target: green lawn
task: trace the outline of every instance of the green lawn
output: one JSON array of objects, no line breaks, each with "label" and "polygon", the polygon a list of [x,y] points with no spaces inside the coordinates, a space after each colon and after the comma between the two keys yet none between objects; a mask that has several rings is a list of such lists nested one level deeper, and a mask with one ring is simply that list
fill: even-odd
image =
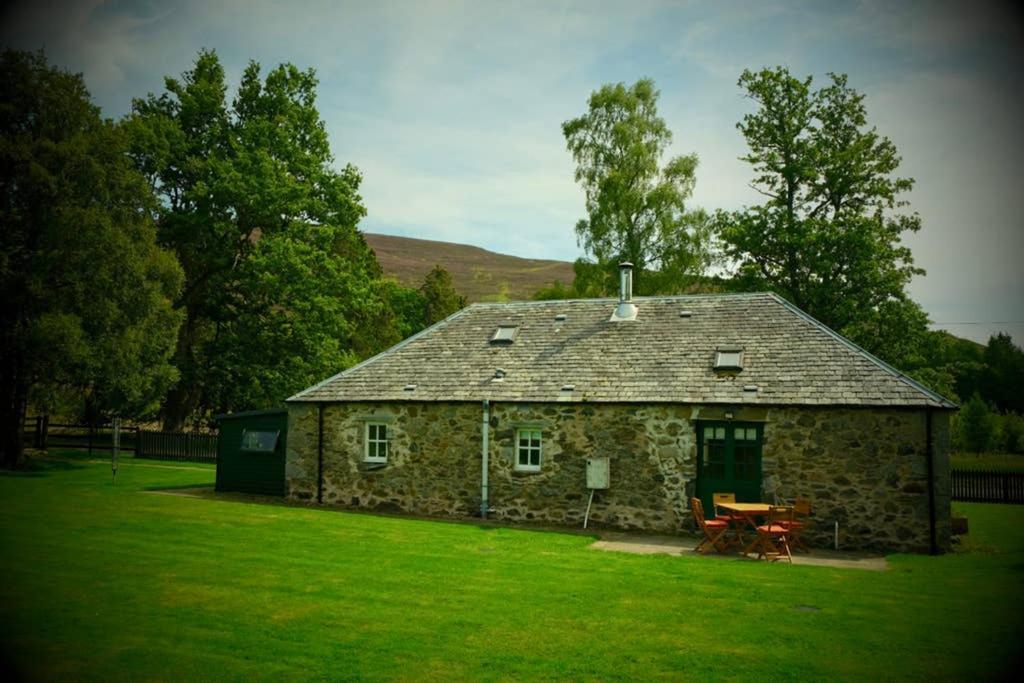
[{"label": "green lawn", "polygon": [[590,537],[153,494],[148,488],[211,483],[211,467],[124,462],[114,486],[108,465],[79,460],[39,463],[32,472],[0,475],[0,626],[5,664],[31,679],[500,679],[526,678],[645,679],[986,679],[1014,674],[1024,623],[1024,507],[958,505],[970,517],[972,537],[964,552],[943,557],[893,556],[886,572],[603,552],[589,549]]},{"label": "green lawn", "polygon": [[972,453],[956,453],[951,455],[951,466],[956,468],[994,470],[1020,472],[1024,470],[1024,455],[1017,454],[991,453],[976,454]]}]

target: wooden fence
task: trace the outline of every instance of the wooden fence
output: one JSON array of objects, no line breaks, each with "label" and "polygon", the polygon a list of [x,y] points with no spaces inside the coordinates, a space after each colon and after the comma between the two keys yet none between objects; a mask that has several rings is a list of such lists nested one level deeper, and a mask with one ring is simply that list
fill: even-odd
[{"label": "wooden fence", "polygon": [[171,432],[139,430],[136,445],[135,457],[176,461],[209,462],[216,462],[217,456],[217,435],[182,432]]},{"label": "wooden fence", "polygon": [[[170,432],[149,430],[121,425],[120,450],[124,452],[133,452],[136,458],[143,458],[178,461],[216,462],[217,444],[217,433],[207,434],[187,432]],[[86,450],[91,454],[95,451],[109,451],[113,449],[113,425],[98,425],[53,423],[45,416],[27,418],[24,425],[24,441],[26,446],[41,449],[65,448]]]},{"label": "wooden fence", "polygon": [[1024,504],[1024,472],[1016,472],[958,469],[952,469],[951,474],[951,492],[953,500],[969,502],[987,502]]}]

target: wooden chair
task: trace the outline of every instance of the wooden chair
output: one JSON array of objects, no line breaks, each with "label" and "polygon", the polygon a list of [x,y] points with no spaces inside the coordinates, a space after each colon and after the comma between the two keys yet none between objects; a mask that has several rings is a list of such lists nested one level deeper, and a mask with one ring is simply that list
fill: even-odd
[{"label": "wooden chair", "polygon": [[790,548],[790,526],[794,520],[794,510],[792,506],[770,506],[766,524],[757,527],[757,536],[756,546],[759,560],[775,561],[781,559],[784,555],[791,564],[792,556]]},{"label": "wooden chair", "polygon": [[736,503],[736,498],[734,493],[713,493],[713,503],[715,507],[715,519],[721,519],[727,521],[734,531],[740,544],[745,544],[745,540],[742,532],[747,525],[747,518],[741,515],[733,514],[727,511],[720,510],[718,506],[722,503]]},{"label": "wooden chair", "polygon": [[696,548],[698,552],[704,553],[709,552],[713,547],[717,552],[725,553],[731,545],[726,536],[730,526],[727,521],[714,519],[708,521],[705,517],[702,503],[699,498],[693,497],[691,501],[692,512],[696,521],[704,536]]},{"label": "wooden chair", "polygon": [[810,521],[809,519],[812,513],[812,506],[809,499],[799,498],[794,501],[793,506],[794,518],[792,522],[788,523],[783,523],[789,528],[790,532],[789,539],[792,549],[799,549],[809,553],[810,549],[802,539],[803,534]]}]

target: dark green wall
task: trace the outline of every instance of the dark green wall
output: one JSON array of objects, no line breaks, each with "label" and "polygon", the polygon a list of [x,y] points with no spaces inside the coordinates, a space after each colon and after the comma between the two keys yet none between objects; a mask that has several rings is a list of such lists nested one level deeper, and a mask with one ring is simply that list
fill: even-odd
[{"label": "dark green wall", "polygon": [[[287,413],[282,410],[221,416],[218,420],[219,428],[216,491],[230,491],[283,496],[285,484],[285,453],[287,437]],[[280,435],[273,453],[243,451],[241,447],[243,430],[279,431]]]}]

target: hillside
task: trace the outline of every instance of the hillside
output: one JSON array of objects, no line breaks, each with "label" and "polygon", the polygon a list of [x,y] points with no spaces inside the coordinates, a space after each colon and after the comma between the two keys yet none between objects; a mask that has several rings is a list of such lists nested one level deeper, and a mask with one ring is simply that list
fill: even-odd
[{"label": "hillside", "polygon": [[530,259],[495,253],[481,248],[462,244],[377,234],[365,233],[366,241],[375,252],[385,274],[407,286],[418,287],[431,268],[438,264],[451,273],[456,290],[471,302],[530,299],[537,290],[551,285],[557,280],[569,285],[574,279],[572,263],[563,261]]}]

